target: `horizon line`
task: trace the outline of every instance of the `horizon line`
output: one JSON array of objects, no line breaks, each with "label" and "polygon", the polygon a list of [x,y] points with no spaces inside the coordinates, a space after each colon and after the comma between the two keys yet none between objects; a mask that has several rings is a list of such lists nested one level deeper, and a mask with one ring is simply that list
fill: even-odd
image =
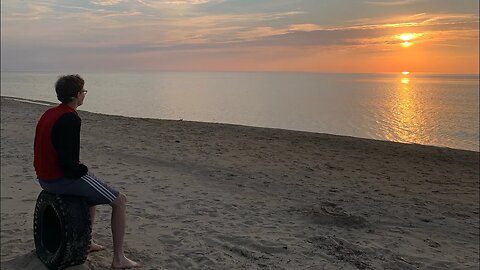
[{"label": "horizon line", "polygon": [[[108,70],[110,71],[100,70],[102,71],[96,70],[98,71],[78,71],[73,73],[85,73],[83,74],[96,73],[110,74],[115,73],[306,73],[329,74],[374,74],[399,74],[403,72],[409,70],[395,71],[373,72],[363,72],[347,71],[343,72],[337,71],[298,71],[268,70],[260,71],[254,70],[250,71],[242,70],[204,70],[206,71],[192,70],[188,71],[182,70],[140,70],[136,71],[130,70]],[[64,74],[71,73],[73,72],[64,72],[56,70],[28,70],[0,69],[0,72],[8,72],[31,73],[55,73]],[[416,71],[409,71],[411,75],[415,74],[434,75],[459,75],[480,76],[480,72],[476,73],[448,73]]]}]

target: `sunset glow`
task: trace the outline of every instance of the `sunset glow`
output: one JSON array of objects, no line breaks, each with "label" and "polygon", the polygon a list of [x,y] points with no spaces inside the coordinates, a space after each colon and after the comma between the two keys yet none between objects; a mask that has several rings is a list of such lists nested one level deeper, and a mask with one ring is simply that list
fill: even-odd
[{"label": "sunset glow", "polygon": [[404,75],[408,75],[411,73],[407,71],[402,71],[404,72],[400,72]]},{"label": "sunset glow", "polygon": [[[272,0],[258,1],[193,0],[177,1],[157,0],[128,1],[124,0],[66,1],[57,0],[41,1],[28,0],[24,1],[3,0],[1,12],[2,70],[33,70],[120,71],[276,71],[323,72],[398,72],[405,69],[435,73],[479,73],[479,67],[479,18],[477,1],[465,0],[455,1],[455,8],[446,0],[422,0],[394,1],[394,10],[391,2],[382,0],[368,1],[347,0],[343,1]],[[351,10],[359,10],[353,16],[340,12],[347,7]]]},{"label": "sunset glow", "polygon": [[411,46],[415,44],[411,41],[419,37],[423,36],[423,34],[415,33],[404,33],[397,36],[396,37],[402,41],[401,46],[405,48],[411,47]]},{"label": "sunset glow", "polygon": [[402,78],[401,81],[402,84],[409,84],[410,83],[410,79],[408,78]]},{"label": "sunset glow", "polygon": [[405,33],[400,35],[399,34],[399,38],[404,41],[408,41],[412,40],[415,36],[414,34],[410,33]]}]

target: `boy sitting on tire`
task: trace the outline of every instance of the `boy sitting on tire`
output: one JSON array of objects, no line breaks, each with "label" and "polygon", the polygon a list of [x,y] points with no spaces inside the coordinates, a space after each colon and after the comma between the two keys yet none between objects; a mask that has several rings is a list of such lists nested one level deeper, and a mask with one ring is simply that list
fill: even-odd
[{"label": "boy sitting on tire", "polygon": [[[54,194],[71,195],[84,197],[90,206],[90,214],[92,225],[95,218],[95,205],[108,204],[112,206],[112,226],[113,248],[114,252],[111,267],[121,269],[139,267],[138,263],[127,258],[124,254],[123,244],[124,240],[126,217],[126,196],[110,187],[100,180],[83,164],[79,160],[81,120],[76,111],[77,107],[83,104],[87,91],[84,87],[84,80],[78,75],[68,75],[59,77],[55,85],[57,97],[61,104],[46,111],[39,120],[36,129],[34,145],[34,165],[39,183],[44,190]],[[102,246],[91,240],[90,251],[103,250]]]}]

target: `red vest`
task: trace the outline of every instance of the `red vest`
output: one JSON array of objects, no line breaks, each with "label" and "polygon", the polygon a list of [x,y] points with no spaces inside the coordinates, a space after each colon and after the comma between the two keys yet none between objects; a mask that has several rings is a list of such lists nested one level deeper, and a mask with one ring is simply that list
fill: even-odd
[{"label": "red vest", "polygon": [[52,129],[59,118],[66,113],[76,112],[75,110],[67,105],[61,104],[56,107],[48,109],[42,116],[37,124],[34,145],[34,165],[37,176],[38,179],[45,180],[53,180],[61,178],[64,174],[58,165],[58,155],[53,145],[52,138]]}]

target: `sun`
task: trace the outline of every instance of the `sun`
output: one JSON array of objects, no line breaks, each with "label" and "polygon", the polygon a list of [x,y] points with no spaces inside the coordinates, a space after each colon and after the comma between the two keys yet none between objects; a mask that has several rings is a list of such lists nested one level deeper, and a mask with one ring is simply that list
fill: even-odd
[{"label": "sun", "polygon": [[402,47],[406,48],[411,46],[415,44],[411,41],[418,37],[422,36],[422,34],[414,33],[403,33],[401,34],[396,36],[396,38],[401,40],[402,42],[400,43]]},{"label": "sun", "polygon": [[398,38],[406,42],[412,40],[415,36],[415,34],[411,33],[404,33],[400,35],[399,34]]}]

